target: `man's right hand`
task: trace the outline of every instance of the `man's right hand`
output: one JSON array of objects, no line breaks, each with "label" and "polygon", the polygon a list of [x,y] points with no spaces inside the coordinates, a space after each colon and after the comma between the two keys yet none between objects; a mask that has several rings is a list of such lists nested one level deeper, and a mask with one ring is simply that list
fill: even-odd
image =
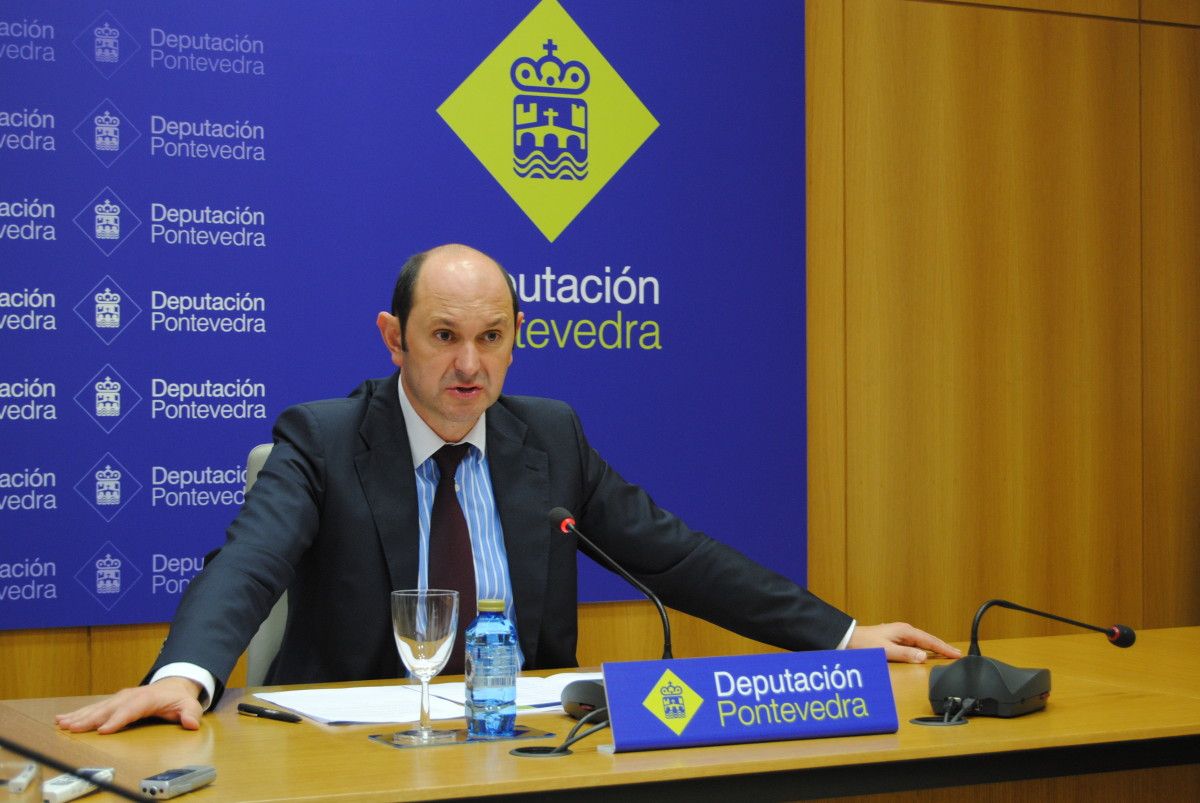
[{"label": "man's right hand", "polygon": [[124,689],[105,699],[68,713],[55,715],[56,724],[61,729],[73,732],[84,732],[94,730],[102,734],[113,733],[138,720],[149,717],[155,717],[178,723],[185,729],[199,730],[203,708],[198,700],[203,688],[195,681],[180,677],[166,677],[148,685]]}]

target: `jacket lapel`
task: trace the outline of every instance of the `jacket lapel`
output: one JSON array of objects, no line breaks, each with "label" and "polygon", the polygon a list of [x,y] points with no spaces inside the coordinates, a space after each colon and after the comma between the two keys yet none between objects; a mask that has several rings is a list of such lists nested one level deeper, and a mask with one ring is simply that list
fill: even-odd
[{"label": "jacket lapel", "polygon": [[545,515],[551,506],[549,490],[548,457],[544,452],[524,444],[527,426],[510,412],[501,401],[489,407],[487,414],[487,453],[493,489],[502,526],[517,619],[517,627],[523,653],[529,660],[538,654],[538,635],[541,631],[549,569],[549,541],[551,528],[547,526]]},{"label": "jacket lapel", "polygon": [[410,447],[398,398],[398,372],[375,387],[359,432],[364,447],[355,457],[356,469],[373,518],[390,577],[392,589],[415,588],[418,582],[419,538],[416,482]]}]

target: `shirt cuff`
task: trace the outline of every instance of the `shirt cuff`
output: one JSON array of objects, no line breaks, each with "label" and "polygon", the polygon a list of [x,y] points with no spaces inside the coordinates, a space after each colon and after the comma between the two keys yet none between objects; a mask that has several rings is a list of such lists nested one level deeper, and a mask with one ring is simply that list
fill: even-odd
[{"label": "shirt cuff", "polygon": [[856,626],[856,620],[852,620],[850,625],[844,636],[835,649],[841,650],[847,648]]},{"label": "shirt cuff", "polygon": [[209,708],[215,693],[215,679],[210,672],[194,664],[183,662],[176,662],[165,665],[155,672],[150,681],[150,684],[167,677],[181,677],[189,679],[199,684],[203,687],[199,701],[206,712]]}]

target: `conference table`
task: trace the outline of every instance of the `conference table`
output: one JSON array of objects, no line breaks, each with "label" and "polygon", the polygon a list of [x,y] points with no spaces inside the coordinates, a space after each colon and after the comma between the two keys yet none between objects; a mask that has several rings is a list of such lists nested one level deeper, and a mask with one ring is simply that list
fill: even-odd
[{"label": "conference table", "polygon": [[[99,698],[73,697],[0,701],[0,734],[76,766],[116,766],[117,780],[134,787],[140,778],[183,764],[212,764],[218,771],[216,783],[188,795],[189,800],[253,801],[316,800],[390,801],[488,797],[588,800],[791,800],[880,794],[874,799],[951,800],[968,793],[976,800],[1051,799],[1200,799],[1200,627],[1142,631],[1132,649],[1117,650],[1096,633],[982,641],[982,653],[1017,666],[1051,668],[1053,689],[1045,710],[1014,719],[975,718],[958,727],[925,727],[909,723],[912,718],[932,714],[927,696],[929,670],[945,660],[889,666],[901,727],[891,734],[612,754],[602,748],[612,742],[607,729],[575,745],[571,755],[555,758],[511,757],[512,741],[400,750],[368,738],[395,726],[292,724],[239,716],[235,707],[262,689],[229,690],[196,733],[155,721],[115,735],[67,734],[54,729],[53,715]],[[519,722],[555,733],[555,738],[519,744],[557,744],[574,722],[559,712],[522,715]],[[117,799],[104,793],[87,800]]]}]

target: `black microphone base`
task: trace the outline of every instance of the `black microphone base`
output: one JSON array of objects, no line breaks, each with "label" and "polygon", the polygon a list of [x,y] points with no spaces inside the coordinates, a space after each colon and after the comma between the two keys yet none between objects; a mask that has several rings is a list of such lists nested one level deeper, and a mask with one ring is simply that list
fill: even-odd
[{"label": "black microphone base", "polygon": [[1051,689],[1049,669],[1018,668],[990,658],[976,655],[968,655],[947,666],[937,666],[931,670],[929,685],[929,699],[935,713],[942,714],[950,707],[961,705],[961,701],[972,699],[977,702],[964,714],[1009,718],[1024,715],[1044,708]]},{"label": "black microphone base", "polygon": [[[573,718],[578,720],[599,708],[607,708],[607,699],[603,680],[578,680],[567,684],[563,689],[561,696],[561,701],[565,712]],[[597,723],[607,721],[607,715],[598,715]]]}]

